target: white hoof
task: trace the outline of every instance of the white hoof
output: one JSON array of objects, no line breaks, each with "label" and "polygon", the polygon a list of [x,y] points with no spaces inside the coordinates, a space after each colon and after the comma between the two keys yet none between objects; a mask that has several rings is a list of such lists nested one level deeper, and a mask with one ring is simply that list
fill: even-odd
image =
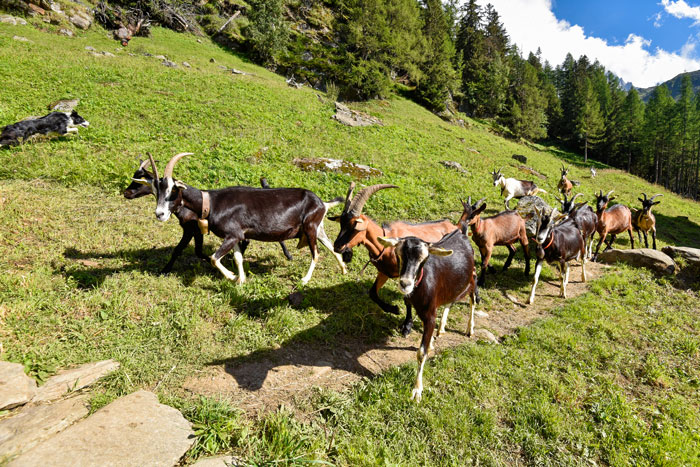
[{"label": "white hoof", "polygon": [[415,400],[419,404],[422,398],[422,389],[416,388],[415,387],[412,391],[411,400]]}]

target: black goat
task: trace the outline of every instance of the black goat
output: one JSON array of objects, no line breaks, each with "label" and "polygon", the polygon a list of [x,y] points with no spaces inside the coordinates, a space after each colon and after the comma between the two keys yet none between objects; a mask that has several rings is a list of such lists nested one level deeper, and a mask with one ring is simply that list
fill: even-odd
[{"label": "black goat", "polygon": [[653,243],[653,249],[656,249],[656,226],[655,217],[651,210],[653,206],[660,203],[660,201],[653,202],[656,197],[664,196],[661,194],[657,194],[648,199],[646,193],[642,193],[645,199],[637,198],[642,204],[642,209],[633,211],[632,214],[632,227],[638,234],[640,244],[641,242],[641,234],[644,234],[645,247],[648,248],[648,238],[647,233],[651,232]]},{"label": "black goat", "polygon": [[445,306],[437,336],[444,332],[450,307],[457,301],[470,295],[471,307],[467,336],[473,335],[474,319],[474,311],[477,298],[477,289],[474,262],[474,253],[466,232],[466,226],[462,225],[460,229],[447,234],[438,242],[430,243],[413,236],[401,238],[390,238],[380,237],[380,242],[386,247],[392,247],[400,272],[399,289],[404,296],[404,301],[408,309],[414,307],[423,324],[422,340],[417,355],[419,367],[411,398],[420,403],[423,389],[422,378],[423,369],[429,353],[433,348],[433,333],[435,329],[438,306]]},{"label": "black goat", "polygon": [[[203,236],[197,224],[198,217],[193,211],[183,206],[173,213],[178,220],[183,231],[182,237],[180,241],[173,250],[169,261],[161,271],[161,275],[170,273],[175,262],[193,238],[195,242],[195,252],[196,256],[204,260],[209,260],[209,257],[203,253]],[[131,184],[124,191],[124,197],[128,199],[134,199],[153,194],[154,176],[144,168],[150,162],[147,160],[140,162],[140,165],[133,175]],[[283,252],[290,261],[292,257],[288,251],[284,243],[280,242]],[[244,253],[248,245],[248,240],[241,243],[241,252]],[[261,185],[265,188],[270,188],[265,178],[261,178]]]},{"label": "black goat", "polygon": [[576,198],[584,194],[578,193],[572,198],[568,200],[566,194],[563,195],[563,200],[555,197],[561,204],[561,213],[571,217],[581,232],[586,246],[586,259],[592,258],[592,248],[593,238],[595,234],[598,219],[596,214],[591,207],[584,202],[577,205],[573,204]]},{"label": "black goat", "polygon": [[[203,233],[210,231],[224,239],[222,245],[211,257],[211,263],[227,278],[241,283],[245,282],[242,254],[239,243],[249,239],[270,242],[278,242],[294,238],[300,238],[298,248],[308,244],[311,251],[312,261],[308,271],[301,281],[305,285],[311,278],[318,256],[317,239],[334,254],[344,274],[346,269],[341,256],[333,252],[333,247],[323,228],[323,219],[329,208],[342,202],[343,198],[338,198],[326,204],[311,191],[300,188],[287,188],[265,189],[239,186],[215,190],[200,190],[173,179],[172,175],[175,164],[183,157],[192,153],[182,153],[173,157],[167,164],[162,178],[158,177],[157,169],[153,158],[149,155],[154,174],[157,205],[155,213],[158,220],[166,222],[172,213],[183,206],[198,214],[198,224]],[[223,266],[220,259],[233,249],[238,273],[238,277]]]},{"label": "black goat", "polygon": [[561,277],[561,285],[560,296],[566,299],[566,287],[569,277],[569,261],[576,259],[581,260],[582,274],[582,281],[586,282],[585,263],[585,245],[583,236],[572,218],[563,217],[556,220],[550,215],[543,214],[542,210],[535,208],[536,224],[536,234],[533,240],[537,245],[537,259],[532,290],[527,302],[529,304],[534,302],[536,288],[541,271],[543,261],[558,264]]}]

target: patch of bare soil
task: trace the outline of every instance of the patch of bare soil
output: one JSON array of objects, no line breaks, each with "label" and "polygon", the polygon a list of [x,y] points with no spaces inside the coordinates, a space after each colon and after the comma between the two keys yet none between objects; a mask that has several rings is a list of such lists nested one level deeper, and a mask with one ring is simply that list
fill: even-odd
[{"label": "patch of bare soil", "polygon": [[[182,387],[189,393],[224,398],[243,410],[250,416],[276,408],[282,404],[290,406],[309,397],[312,388],[319,386],[336,390],[342,390],[364,377],[371,377],[379,374],[391,367],[415,360],[422,329],[418,324],[408,337],[388,337],[384,342],[368,344],[357,338],[345,338],[342,343],[330,345],[312,345],[304,343],[286,345],[279,349],[260,353],[247,359],[232,361],[210,367],[186,380]],[[506,308],[485,310],[477,306],[481,316],[475,316],[475,332],[480,329],[487,329],[499,338],[550,314],[552,310],[563,303],[563,299],[559,298],[559,280],[541,281],[538,285],[535,303],[531,305],[524,305],[525,298],[503,291],[511,306]],[[447,332],[435,341],[436,352],[474,340],[466,336],[467,317],[465,312],[457,313],[453,310],[448,319]],[[567,294],[570,299],[588,291],[588,285],[581,282],[580,268],[577,264],[571,268]],[[607,266],[596,263],[587,263],[587,280],[599,277]]]}]

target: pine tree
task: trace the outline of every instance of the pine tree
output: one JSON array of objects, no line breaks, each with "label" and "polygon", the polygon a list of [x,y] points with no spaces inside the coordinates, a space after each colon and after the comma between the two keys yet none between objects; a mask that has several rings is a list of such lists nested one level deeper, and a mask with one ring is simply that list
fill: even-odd
[{"label": "pine tree", "polygon": [[621,114],[620,126],[621,133],[620,150],[626,157],[626,170],[631,173],[633,165],[633,157],[641,152],[640,146],[642,139],[642,135],[644,120],[644,106],[636,89],[632,88],[627,94],[622,105]]},{"label": "pine tree", "polygon": [[250,42],[250,47],[253,54],[259,61],[265,64],[270,64],[274,63],[277,56],[285,50],[289,35],[289,31],[283,16],[283,12],[284,0],[248,0],[250,7],[247,17],[249,22],[247,30],[247,34]]},{"label": "pine tree", "polygon": [[465,7],[464,12],[459,22],[456,44],[456,51],[462,65],[461,78],[461,91],[463,96],[460,105],[460,109],[473,116],[481,104],[480,90],[484,87],[480,84],[486,79],[485,37],[481,24],[482,20],[481,11],[475,0],[470,0]]},{"label": "pine tree", "polygon": [[577,97],[579,110],[574,121],[575,132],[584,143],[584,162],[588,161],[588,150],[589,146],[594,148],[601,140],[604,135],[604,123],[599,104],[592,85],[589,79],[585,77],[583,82],[583,86],[579,89],[579,94]]}]

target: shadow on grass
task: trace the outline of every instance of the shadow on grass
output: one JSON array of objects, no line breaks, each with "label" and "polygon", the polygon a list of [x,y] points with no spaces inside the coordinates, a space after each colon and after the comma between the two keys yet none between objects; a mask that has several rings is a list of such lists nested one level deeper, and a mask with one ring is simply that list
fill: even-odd
[{"label": "shadow on grass", "polygon": [[[63,266],[57,273],[72,278],[80,289],[90,289],[101,286],[106,278],[115,274],[133,271],[148,272],[159,276],[163,268],[168,262],[172,253],[172,248],[168,247],[155,248],[127,249],[108,253],[84,252],[74,248],[66,248],[63,255],[66,259],[74,260],[75,264],[69,267]],[[169,275],[175,276],[181,279],[183,285],[188,286],[200,275],[222,275],[210,265],[209,261],[201,259],[194,255],[193,247],[185,249],[182,255],[178,257]],[[273,254],[246,258],[244,262],[246,271],[262,275],[267,274],[274,270],[278,258]],[[117,267],[102,266],[100,261],[120,259],[128,264]],[[227,255],[223,262],[229,261],[228,268],[234,268],[232,255]]]},{"label": "shadow on grass", "polygon": [[[657,238],[665,243],[695,248],[700,248],[700,225],[692,221],[686,216],[679,216],[671,217],[655,211],[654,214],[657,224]],[[651,238],[649,235],[649,242],[651,248]]]}]

